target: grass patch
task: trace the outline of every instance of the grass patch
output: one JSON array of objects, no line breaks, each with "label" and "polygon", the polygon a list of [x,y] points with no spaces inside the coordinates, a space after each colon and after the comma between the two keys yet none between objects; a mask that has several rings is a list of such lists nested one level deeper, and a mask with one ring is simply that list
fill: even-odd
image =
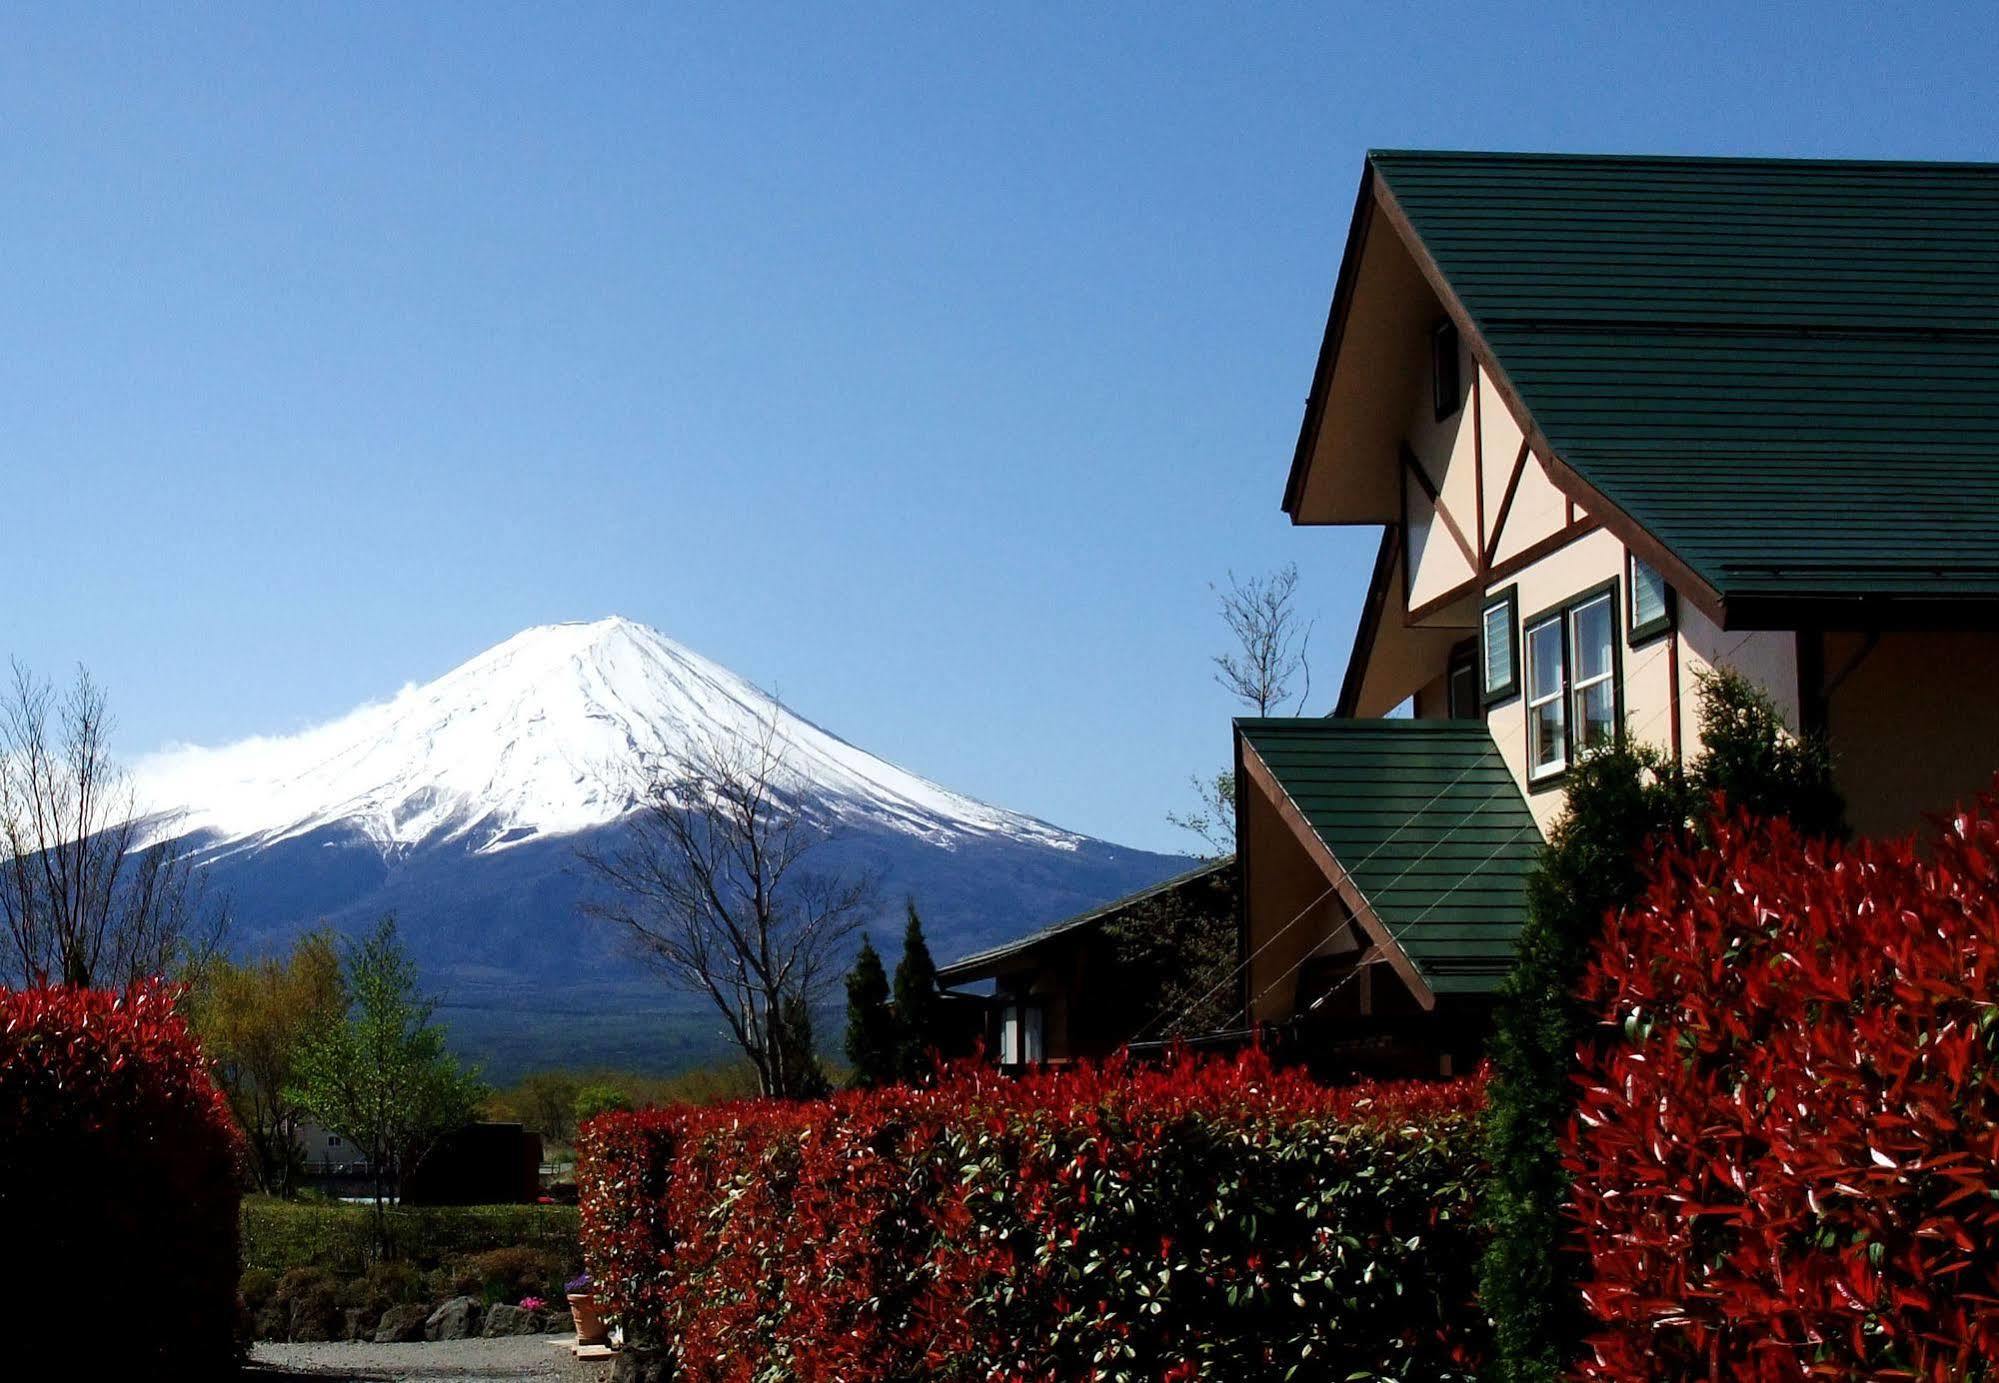
[{"label": "grass patch", "polygon": [[[530,1249],[563,1263],[571,1276],[581,1271],[578,1210],[572,1206],[504,1205],[460,1207],[391,1207],[388,1212],[391,1259],[427,1270],[495,1249]],[[276,1274],[303,1267],[322,1268],[341,1278],[360,1276],[378,1259],[371,1206],[284,1201],[266,1197],[248,1197],[242,1204],[242,1262],[246,1269],[264,1269]]]}]

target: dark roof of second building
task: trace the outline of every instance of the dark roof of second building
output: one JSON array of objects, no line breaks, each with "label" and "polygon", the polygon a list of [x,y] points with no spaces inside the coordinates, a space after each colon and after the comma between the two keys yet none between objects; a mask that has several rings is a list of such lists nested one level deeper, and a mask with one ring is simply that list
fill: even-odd
[{"label": "dark roof of second building", "polygon": [[1376,151],[1368,158],[1560,461],[1707,582],[1727,604],[1856,598],[1999,599],[1999,165]]},{"label": "dark roof of second building", "polygon": [[1234,867],[1236,857],[1232,854],[1203,863],[1148,887],[1048,925],[1009,942],[974,953],[939,968],[938,977],[941,983],[952,984],[984,979],[1007,967],[1005,963],[1020,957],[1049,942],[1093,926],[1128,908]]}]

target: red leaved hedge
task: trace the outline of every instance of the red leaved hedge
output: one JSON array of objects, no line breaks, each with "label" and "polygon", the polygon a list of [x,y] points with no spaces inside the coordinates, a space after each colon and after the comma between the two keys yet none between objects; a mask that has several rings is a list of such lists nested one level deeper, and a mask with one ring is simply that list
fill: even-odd
[{"label": "red leaved hedge", "polygon": [[69,1375],[155,1377],[222,1377],[236,1354],[240,1143],[234,1124],[167,987],[142,984],[123,996],[72,987],[0,992],[0,1297],[24,1312],[4,1357],[26,1377]]},{"label": "red leaved hedge", "polygon": [[1665,856],[1643,903],[1613,922],[1586,988],[1607,1026],[1584,1056],[1579,1120],[1568,1139],[1575,1203],[1589,1269],[1586,1303],[1600,1327],[1586,1376],[1613,1379],[1987,1378],[1999,1339],[1999,799],[1955,818],[1925,859],[1906,842],[1840,847],[1805,843],[1784,824],[1721,823],[1714,849]]},{"label": "red leaved hedge", "polygon": [[1012,1081],[962,1067],[927,1088],[840,1094],[827,1101],[682,1108],[603,1116],[582,1130],[579,1171],[586,1257],[612,1312],[633,1337],[669,1351],[681,1377],[705,1380],[1216,1378],[1240,1380],[1350,1376],[1435,1380],[1473,1377],[1487,1337],[1474,1289],[1477,1081],[1326,1089],[1251,1057],[1142,1069],[1121,1064]]}]

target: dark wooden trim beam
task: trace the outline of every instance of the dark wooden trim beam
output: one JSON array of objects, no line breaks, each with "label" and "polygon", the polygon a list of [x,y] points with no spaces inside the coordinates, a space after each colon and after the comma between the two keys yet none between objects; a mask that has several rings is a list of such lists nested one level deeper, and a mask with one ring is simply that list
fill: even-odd
[{"label": "dark wooden trim beam", "polygon": [[1514,575],[1524,568],[1603,526],[1595,518],[1585,517],[1572,525],[1546,536],[1503,561],[1488,567],[1476,577],[1406,612],[1405,625],[1419,625],[1468,596],[1479,592],[1485,587]]},{"label": "dark wooden trim beam", "polygon": [[1475,359],[1472,374],[1472,422],[1474,433],[1475,522],[1477,543],[1482,559],[1474,564],[1482,570],[1486,563],[1485,554],[1487,541],[1486,526],[1482,410],[1482,376],[1484,372]]},{"label": "dark wooden trim beam", "polygon": [[1238,735],[1238,756],[1248,780],[1261,790],[1310,857],[1318,864],[1334,891],[1426,1012],[1436,1008],[1437,997],[1347,872],[1253,748]]},{"label": "dark wooden trim beam", "polygon": [[1489,570],[1496,555],[1499,543],[1530,454],[1530,446],[1524,437],[1513,464],[1492,529],[1483,551],[1482,567]]},{"label": "dark wooden trim beam", "polygon": [[1478,554],[1444,504],[1438,487],[1428,475],[1420,460],[1405,443],[1400,449],[1400,458],[1406,473],[1414,476],[1419,487],[1431,503],[1433,513],[1454,540],[1475,577],[1483,566]]},{"label": "dark wooden trim beam", "polygon": [[1603,527],[1602,522],[1592,516],[1586,516],[1568,527],[1545,537],[1491,567],[1488,573],[1488,581],[1504,580],[1567,545]]}]

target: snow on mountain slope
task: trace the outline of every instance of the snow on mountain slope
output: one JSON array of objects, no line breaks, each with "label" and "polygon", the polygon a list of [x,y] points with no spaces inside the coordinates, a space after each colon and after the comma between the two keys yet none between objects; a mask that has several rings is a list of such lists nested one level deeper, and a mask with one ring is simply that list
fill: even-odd
[{"label": "snow on mountain slope", "polygon": [[535,839],[583,832],[622,818],[637,802],[636,763],[673,755],[704,736],[750,733],[774,714],[790,769],[813,806],[844,822],[885,828],[949,848],[956,840],[1001,838],[1072,851],[1086,839],[957,794],[851,745],[788,711],[742,678],[643,625],[615,618],[529,628],[432,681],[294,736],[252,739],[219,748],[177,747],[141,760],[136,773],[142,802],[172,817],[172,834],[202,834],[211,857],[262,848],[338,824],[359,831],[386,853],[456,839],[477,853],[499,851]]}]

